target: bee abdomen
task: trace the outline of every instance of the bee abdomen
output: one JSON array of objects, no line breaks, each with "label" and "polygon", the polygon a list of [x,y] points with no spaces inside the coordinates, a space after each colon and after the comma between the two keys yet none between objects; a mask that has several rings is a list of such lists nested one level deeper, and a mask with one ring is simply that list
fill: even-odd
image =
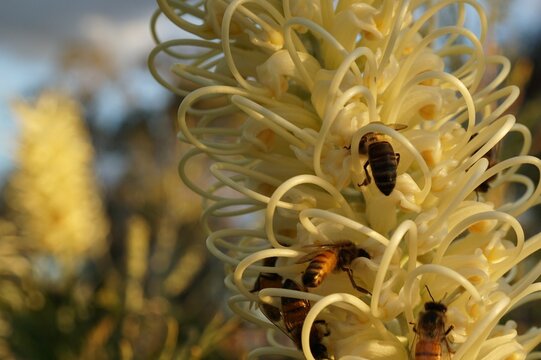
[{"label": "bee abdomen", "polygon": [[302,277],[302,281],[304,286],[309,287],[318,287],[322,282],[329,272],[331,272],[335,269],[337,262],[337,258],[335,252],[330,250],[328,250],[313,258]]},{"label": "bee abdomen", "polygon": [[389,195],[395,187],[397,174],[396,170],[398,165],[396,154],[393,151],[392,147],[387,142],[388,148],[385,145],[384,149],[371,149],[370,165],[372,170],[372,175],[379,190],[385,195]]},{"label": "bee abdomen", "polygon": [[[252,290],[253,291],[259,291],[266,288],[282,288],[282,278],[280,275],[273,273],[261,273],[257,279]],[[269,319],[273,321],[277,321],[281,318],[281,314],[279,309],[273,305],[262,303],[260,307],[262,311]]]},{"label": "bee abdomen", "polygon": [[[300,301],[302,302],[297,302],[293,303],[288,306],[282,305],[282,311],[287,314],[287,318],[283,320],[289,332],[297,328],[301,328],[308,313],[311,307],[305,305],[304,301]],[[296,301],[299,299],[295,299]]]},{"label": "bee abdomen", "polygon": [[321,273],[322,272],[316,269],[307,269],[303,275],[302,277],[302,281],[305,286],[310,288],[317,287],[321,284],[325,276],[325,275]]},{"label": "bee abdomen", "polygon": [[[307,315],[310,310],[310,302],[305,299],[299,299],[286,297],[282,297],[281,302],[282,309],[284,322],[286,328],[289,332],[296,331],[296,332],[303,328],[302,326]],[[285,289],[296,290],[298,291],[302,289],[293,281],[289,279],[285,280],[283,288]],[[293,336],[297,339],[297,333]]]},{"label": "bee abdomen", "polygon": [[419,341],[416,346],[415,351],[415,360],[441,360],[441,346],[439,343],[431,341]]}]

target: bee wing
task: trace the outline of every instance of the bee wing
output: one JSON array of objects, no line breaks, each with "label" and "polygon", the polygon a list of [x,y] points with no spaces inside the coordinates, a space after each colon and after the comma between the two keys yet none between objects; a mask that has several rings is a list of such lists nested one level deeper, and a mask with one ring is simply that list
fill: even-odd
[{"label": "bee wing", "polygon": [[276,324],[276,322],[280,320],[282,316],[282,313],[279,308],[275,306],[270,304],[266,304],[258,303],[259,310],[264,314],[267,319]]},{"label": "bee wing", "polygon": [[374,122],[370,122],[370,124],[379,124],[384,125],[398,131],[402,130],[408,127],[407,125],[399,123],[389,124],[384,124],[384,123],[380,121],[376,121]]},{"label": "bee wing", "polygon": [[281,317],[280,315],[280,320],[277,321],[272,319],[263,311],[262,312],[272,324],[274,324],[276,328],[277,328],[290,339],[292,340],[294,344],[300,348],[301,344],[297,342],[299,341],[286,329],[284,322],[283,324],[283,313],[284,312],[280,311]]},{"label": "bee wing", "polygon": [[305,245],[301,248],[313,248],[322,249],[333,248],[342,246],[344,242],[342,241],[338,242],[329,243],[319,244],[313,244]]},{"label": "bee wing", "polygon": [[394,124],[389,124],[388,126],[397,131],[400,131],[407,128],[408,126],[404,124],[396,123]]},{"label": "bee wing", "polygon": [[297,264],[308,262],[310,261],[319,254],[322,253],[322,250],[318,250],[309,253],[303,256],[296,261]]},{"label": "bee wing", "polygon": [[328,244],[324,244],[318,245],[316,244],[303,246],[303,248],[315,248],[318,250],[310,252],[300,258],[295,262],[299,264],[310,261],[315,257],[320,254],[326,251],[326,250],[339,248],[343,245],[342,244],[336,243],[332,243]]},{"label": "bee wing", "polygon": [[301,339],[296,337],[292,332],[288,331],[288,330],[285,324],[284,315],[283,311],[282,311],[277,308],[280,313],[280,319],[278,320],[271,319],[268,315],[268,314],[263,311],[261,311],[269,321],[292,341],[298,349],[302,349],[302,346]]},{"label": "bee wing", "polygon": [[265,311],[263,306],[260,306],[263,304],[258,303],[259,307],[259,309],[264,316],[276,327],[286,335],[292,340],[295,342],[295,340],[287,330],[284,323],[283,322],[283,318],[284,318],[282,310],[277,307],[273,305],[267,304],[265,305],[271,306],[278,312],[279,316],[276,317],[269,313],[270,312]]}]

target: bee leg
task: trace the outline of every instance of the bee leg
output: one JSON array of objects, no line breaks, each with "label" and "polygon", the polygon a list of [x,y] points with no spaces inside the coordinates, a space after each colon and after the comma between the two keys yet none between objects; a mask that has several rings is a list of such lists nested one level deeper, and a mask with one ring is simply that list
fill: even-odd
[{"label": "bee leg", "polygon": [[371,178],[368,172],[367,168],[369,164],[369,160],[368,162],[367,160],[363,167],[366,175],[366,177],[362,184],[358,185],[359,186],[364,186],[370,184],[371,180]]},{"label": "bee leg", "polygon": [[447,335],[453,330],[454,326],[452,324],[446,331],[444,334],[443,341],[445,342],[447,350],[449,354],[453,354],[454,352],[450,347],[449,342],[447,338]]},{"label": "bee leg", "polygon": [[400,153],[395,153],[397,165],[399,164],[400,158]]},{"label": "bee leg", "polygon": [[453,325],[449,326],[449,327],[444,334],[446,337],[454,328],[454,326]]},{"label": "bee leg", "polygon": [[348,276],[353,287],[357,290],[363,293],[367,294],[371,293],[369,291],[358,285],[356,283],[353,277],[353,272],[351,268],[346,267],[341,270],[343,270],[347,272]]}]

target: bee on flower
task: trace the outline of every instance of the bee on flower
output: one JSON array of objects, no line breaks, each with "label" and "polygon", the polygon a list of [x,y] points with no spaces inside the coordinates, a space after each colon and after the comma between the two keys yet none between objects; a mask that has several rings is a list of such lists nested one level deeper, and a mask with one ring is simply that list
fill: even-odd
[{"label": "bee on flower", "polygon": [[[529,167],[541,172],[541,160],[527,155],[531,140],[530,132],[505,111],[519,95],[516,87],[502,85],[511,67],[504,56],[487,54],[483,46],[489,33],[486,12],[480,1],[274,1],[207,1],[201,6],[178,5],[160,0],[153,25],[162,13],[191,36],[187,39],[160,41],[154,30],[157,45],[149,57],[150,68],[158,81],[184,98],[178,110],[179,138],[195,147],[181,160],[180,173],[185,183],[204,198],[208,249],[231,268],[225,280],[234,293],[228,302],[233,312],[268,330],[269,346],[252,350],[248,358],[272,355],[294,358],[321,359],[313,350],[313,334],[319,323],[325,323],[328,331],[318,339],[331,359],[520,359],[538,356],[533,349],[541,340],[541,332],[536,327],[520,336],[512,322],[502,323],[504,315],[539,298],[541,264],[516,277],[518,267],[541,246],[539,235],[527,239],[517,217],[539,203],[541,185],[519,174],[518,169]],[[329,271],[317,287],[257,287],[260,276],[288,279],[300,284],[315,272],[305,264],[315,246],[337,247],[346,242],[370,255],[355,254],[339,272]],[[268,306],[284,314],[283,299],[299,299],[309,304],[299,341],[288,345],[275,336],[282,320],[270,321],[264,315]],[[203,189],[190,180],[189,166],[201,154],[210,158],[215,185]],[[518,154],[498,161],[489,161],[492,149],[511,133],[519,133],[524,145]],[[174,58],[175,81],[168,81],[157,60],[166,54]],[[518,183],[524,190],[517,199],[497,197],[501,190]],[[476,32],[466,26],[472,19],[480,25]],[[490,180],[487,191],[478,190]],[[447,15],[445,27],[438,21]]]}]

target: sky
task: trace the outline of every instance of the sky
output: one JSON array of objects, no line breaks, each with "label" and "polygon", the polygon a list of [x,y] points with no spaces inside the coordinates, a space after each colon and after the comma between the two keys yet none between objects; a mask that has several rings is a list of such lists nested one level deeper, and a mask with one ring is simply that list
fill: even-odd
[{"label": "sky", "polygon": [[[102,79],[97,99],[98,117],[104,126],[114,126],[115,120],[130,107],[121,91],[130,89],[132,97],[143,107],[161,106],[166,93],[152,78],[144,68],[142,63],[153,46],[149,30],[149,19],[156,7],[155,1],[143,0],[93,0],[89,1],[49,0],[4,0],[0,16],[0,132],[0,176],[9,166],[9,160],[16,143],[16,122],[9,109],[9,104],[13,99],[35,95],[35,91],[45,84],[70,88],[73,79],[59,71],[58,58],[68,44],[79,44],[100,49],[112,62],[111,67],[121,70],[118,79]],[[538,17],[541,12],[541,0],[485,0],[490,2],[499,1],[509,5],[509,10],[500,15],[505,19],[496,33],[502,42],[512,42],[527,47],[527,39],[539,33]],[[164,27],[164,31],[177,37],[185,36],[177,29]]]},{"label": "sky", "polygon": [[[144,62],[153,45],[149,29],[149,18],[156,8],[156,2],[147,0],[102,0],[80,1],[56,0],[4,0],[0,17],[0,129],[0,180],[9,168],[16,144],[17,132],[17,122],[10,109],[10,103],[16,99],[35,97],[38,90],[45,86],[72,90],[85,82],[96,80],[96,73],[83,74],[65,74],[59,65],[59,60],[69,46],[98,49],[107,59],[116,76],[101,78],[95,102],[101,126],[114,126],[125,112],[129,111],[129,104],[125,96],[128,88],[130,99],[143,108],[163,106],[166,90],[156,83],[144,66]],[[176,30],[165,28],[171,32]]]}]

